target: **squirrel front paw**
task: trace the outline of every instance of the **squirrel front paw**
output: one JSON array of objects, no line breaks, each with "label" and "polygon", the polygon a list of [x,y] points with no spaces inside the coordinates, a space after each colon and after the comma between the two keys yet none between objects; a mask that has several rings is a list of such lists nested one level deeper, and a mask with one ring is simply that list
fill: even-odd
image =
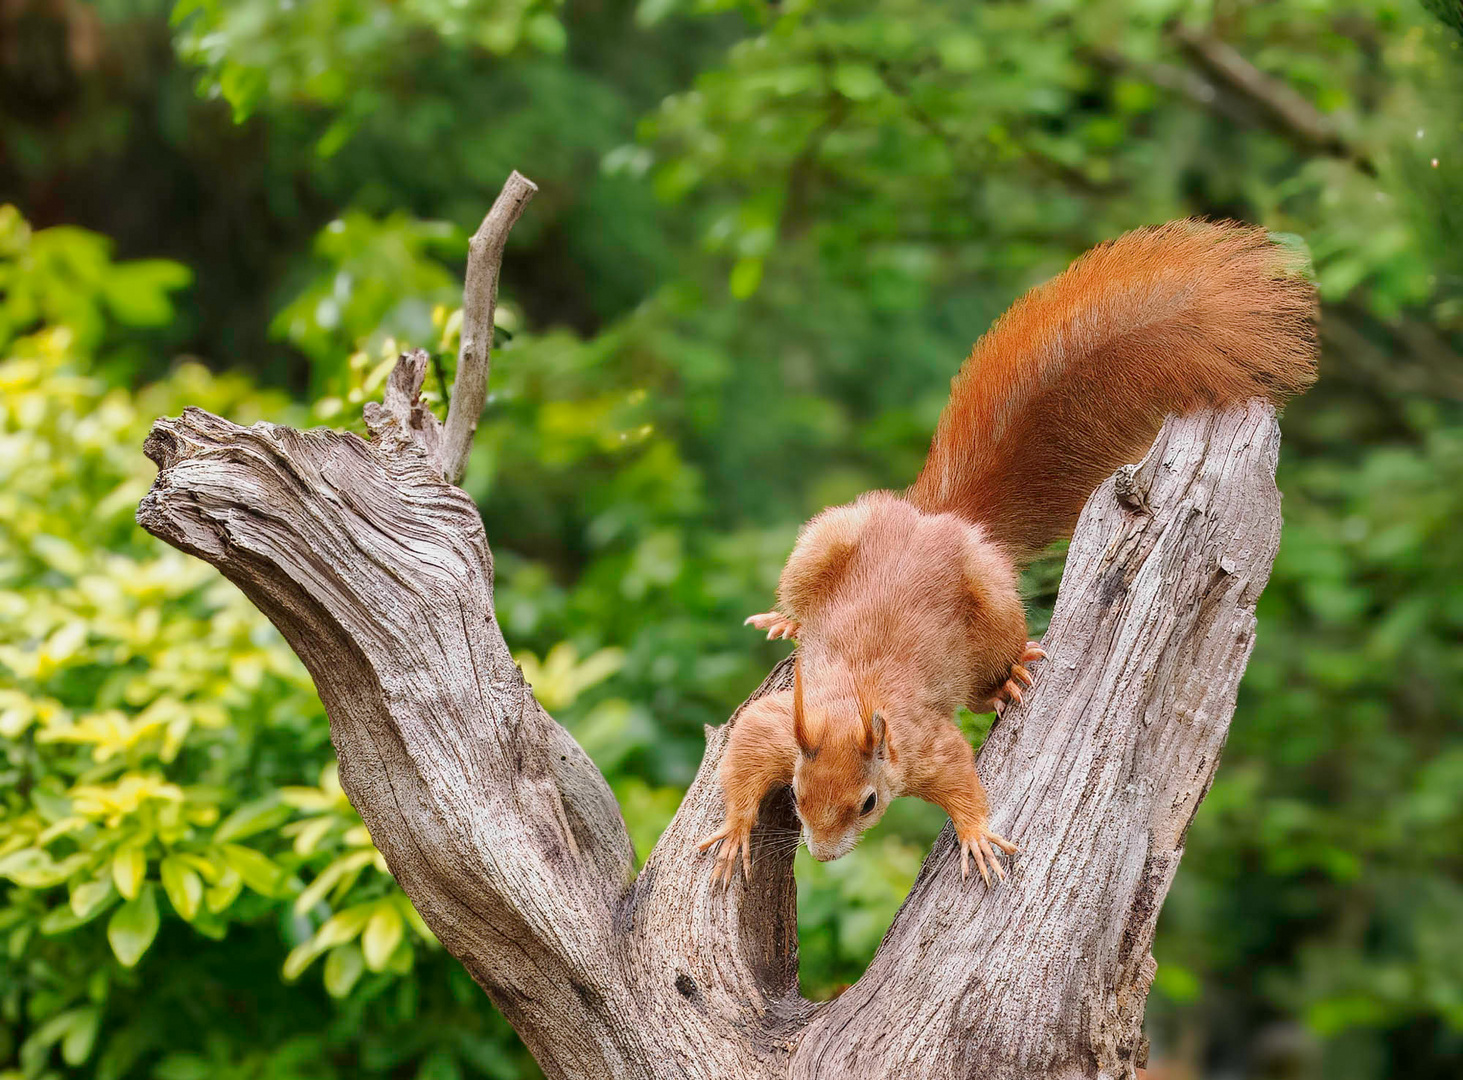
[{"label": "squirrel front paw", "polygon": [[974,857],[975,865],[987,887],[991,886],[991,878],[987,869],[987,860],[1001,881],[1005,881],[1007,875],[992,845],[1008,855],[1018,852],[1019,848],[1012,842],[990,830],[982,823],[959,836],[961,855],[962,880],[968,878],[970,857]]},{"label": "squirrel front paw", "polygon": [[793,639],[798,638],[800,631],[800,622],[774,610],[770,612],[753,615],[744,620],[744,625],[750,625],[767,632],[767,640],[773,640],[778,638]]},{"label": "squirrel front paw", "polygon": [[739,852],[744,875],[751,881],[751,825],[734,823],[729,819],[720,830],[703,838],[697,845],[703,853],[715,847],[712,883],[729,886],[735,875]]},{"label": "squirrel front paw", "polygon": [[1010,675],[1005,683],[996,691],[991,700],[992,704],[999,713],[1005,705],[1023,702],[1023,692],[1034,685],[1034,677],[1024,664],[1037,660],[1045,659],[1047,655],[1036,641],[1028,641],[1022,654],[1012,666]]}]

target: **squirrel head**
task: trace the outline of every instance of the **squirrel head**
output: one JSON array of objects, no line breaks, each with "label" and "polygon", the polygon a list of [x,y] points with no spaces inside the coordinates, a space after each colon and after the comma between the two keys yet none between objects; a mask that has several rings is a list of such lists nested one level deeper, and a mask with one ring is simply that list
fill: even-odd
[{"label": "squirrel head", "polygon": [[793,704],[794,732],[799,751],[793,770],[792,790],[805,844],[818,861],[829,861],[849,853],[865,831],[880,820],[894,795],[889,767],[894,758],[884,711],[857,688],[853,694],[804,701],[800,660],[795,663]]}]

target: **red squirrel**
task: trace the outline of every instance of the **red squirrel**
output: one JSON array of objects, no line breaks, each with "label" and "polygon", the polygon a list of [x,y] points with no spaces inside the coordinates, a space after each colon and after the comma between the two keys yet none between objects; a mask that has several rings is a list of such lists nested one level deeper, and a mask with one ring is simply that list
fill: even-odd
[{"label": "red squirrel", "polygon": [[904,494],[878,490],[814,516],[802,529],[777,585],[778,608],[746,620],[772,637],[797,638],[794,687],[753,701],[735,718],[718,772],[727,807],[723,827],[700,842],[703,851],[716,847],[713,878],[729,883],[739,862],[751,877],[751,834],[763,798],[773,787],[790,785],[807,847],[820,862],[846,855],[898,795],[916,795],[946,810],[957,832],[964,878],[972,856],[984,882],[1006,875],[995,849],[1011,855],[1018,847],[989,829],[987,796],[953,714],[960,705],[979,712],[1021,698],[1034,679],[1027,665],[1045,655],[1028,637],[1017,572],[1051,542],[1071,532],[1089,494],[1118,467],[1142,457],[1168,414],[1265,396],[1278,405],[1315,381],[1317,299],[1299,257],[1256,227],[1189,219],[1136,230],[1083,254],[1065,272],[1019,299],[981,338],[956,376],[922,472]]}]

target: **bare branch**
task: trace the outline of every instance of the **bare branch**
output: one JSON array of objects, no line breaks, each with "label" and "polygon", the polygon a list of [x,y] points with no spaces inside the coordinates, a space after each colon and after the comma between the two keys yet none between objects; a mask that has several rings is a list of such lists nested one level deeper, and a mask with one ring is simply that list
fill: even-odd
[{"label": "bare branch", "polygon": [[1097,48],[1087,52],[1093,61],[1104,68],[1133,75],[1158,87],[1181,95],[1193,103],[1240,126],[1251,126],[1263,122],[1252,107],[1230,95],[1222,93],[1214,83],[1187,67],[1158,62],[1139,61],[1115,49]]},{"label": "bare branch", "polygon": [[514,170],[470,242],[464,289],[463,318],[458,362],[443,439],[443,462],[445,475],[454,485],[462,480],[481,413],[486,402],[499,275],[503,253],[509,233],[538,188],[533,182]]},{"label": "bare branch", "polygon": [[1308,153],[1320,153],[1349,161],[1367,175],[1377,176],[1376,165],[1364,150],[1344,137],[1324,114],[1288,85],[1260,71],[1241,53],[1211,33],[1176,23],[1169,29],[1172,38],[1203,73],[1179,65],[1137,60],[1116,49],[1096,48],[1085,53],[1098,65],[1113,70],[1127,72],[1160,88],[1180,94],[1194,104],[1241,127],[1267,127]]},{"label": "bare branch", "polygon": [[423,350],[418,349],[401,355],[387,380],[382,403],[368,402],[364,408],[364,418],[372,438],[379,442],[413,443],[421,448],[429,464],[438,471],[442,471],[442,428],[435,415],[419,397],[431,356]]},{"label": "bare branch", "polygon": [[1368,176],[1377,176],[1376,166],[1365,151],[1349,142],[1319,110],[1289,85],[1262,72],[1232,46],[1211,33],[1177,22],[1170,29],[1171,34],[1189,56],[1212,78],[1257,110],[1267,124],[1305,149],[1350,161]]}]

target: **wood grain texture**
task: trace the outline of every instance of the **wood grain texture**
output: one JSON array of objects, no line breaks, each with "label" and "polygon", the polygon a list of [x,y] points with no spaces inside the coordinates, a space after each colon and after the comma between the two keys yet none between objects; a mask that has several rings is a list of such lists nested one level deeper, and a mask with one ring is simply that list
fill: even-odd
[{"label": "wood grain texture", "polygon": [[[260,424],[245,429],[196,409],[157,423],[145,447],[161,470],[137,517],[148,531],[216,566],[272,619],[309,668],[328,710],[344,787],[414,905],[524,1038],[549,1076],[581,1078],[868,1077],[1132,1077],[1140,1056],[1142,1010],[1154,969],[1149,950],[1158,911],[1180,859],[1185,831],[1213,777],[1254,635],[1254,609],[1279,541],[1279,499],[1273,481],[1279,428],[1263,402],[1169,421],[1147,459],[1104,484],[1088,505],[1073,543],[1035,692],[998,722],[979,759],[999,830],[1023,845],[1008,883],[993,891],[961,878],[949,828],[940,837],[864,978],[834,1001],[816,1006],[797,995],[796,893],[790,855],[768,842],[797,823],[785,791],[768,797],[754,841],[754,878],[718,892],[694,840],[716,828],[723,812],[715,772],[729,728],[709,729],[706,759],[682,806],[637,877],[627,832],[607,784],[573,739],[534,702],[492,616],[492,560],[476,507],[443,479],[438,423],[417,401],[425,357],[406,355],[369,423],[373,438]],[[789,684],[791,667],[782,663],[752,697]]]}]

